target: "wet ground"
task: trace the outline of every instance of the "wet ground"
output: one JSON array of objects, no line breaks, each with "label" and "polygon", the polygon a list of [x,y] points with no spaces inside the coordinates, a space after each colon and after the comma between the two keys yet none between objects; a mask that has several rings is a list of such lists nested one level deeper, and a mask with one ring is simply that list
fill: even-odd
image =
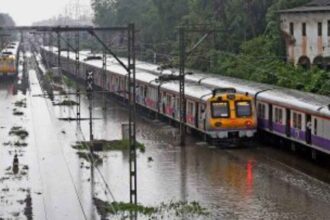
[{"label": "wet ground", "polygon": [[[306,160],[269,147],[256,144],[249,148],[231,149],[221,149],[212,147],[192,137],[187,138],[187,146],[183,148],[177,145],[179,139],[178,130],[164,123],[142,116],[137,120],[137,139],[147,147],[145,153],[138,152],[138,202],[146,206],[157,206],[163,202],[196,201],[202,206],[207,208],[211,215],[190,217],[173,215],[164,217],[164,219],[330,219],[330,184],[329,170]],[[0,165],[0,219],[101,219],[93,202],[93,197],[108,201],[129,201],[128,152],[114,151],[98,153],[103,162],[92,170],[90,163],[77,155],[77,151],[70,146],[77,141],[89,140],[89,121],[81,121],[80,125],[75,121],[63,121],[58,118],[76,118],[76,106],[54,106],[50,100],[43,97],[34,64],[28,53],[29,62],[28,71],[30,88],[25,95],[19,91],[15,94],[15,81],[1,81],[0,86]],[[93,115],[101,120],[93,120],[94,138],[112,140],[121,138],[121,124],[128,121],[126,107],[111,99],[107,99],[107,109],[103,111],[101,97],[97,96],[94,102]],[[9,133],[14,126],[29,133],[25,138]],[[83,118],[88,116],[88,100],[83,96],[81,109]],[[55,102],[71,99],[75,100],[75,97],[55,96]],[[108,216],[109,219],[125,219],[124,215]],[[20,163],[12,164],[16,153]],[[14,108],[23,114],[14,114]],[[27,105],[19,106],[20,100]],[[141,216],[139,219],[149,218]]]}]

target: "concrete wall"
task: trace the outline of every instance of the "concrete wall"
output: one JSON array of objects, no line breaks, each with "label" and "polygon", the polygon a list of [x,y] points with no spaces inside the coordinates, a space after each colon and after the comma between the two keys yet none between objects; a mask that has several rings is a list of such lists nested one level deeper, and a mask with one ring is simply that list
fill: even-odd
[{"label": "concrete wall", "polygon": [[[288,61],[297,64],[299,60],[302,56],[308,57],[312,65],[314,60],[318,56],[327,57],[325,56],[330,56],[330,38],[328,35],[328,19],[330,22],[330,11],[328,12],[311,12],[283,14],[282,13],[280,17],[281,21],[281,29],[285,32]],[[322,21],[322,36],[318,36],[318,23]],[[294,25],[294,35],[291,37],[289,37],[290,33],[290,25],[291,21]],[[303,36],[302,31],[302,24],[306,22],[306,36]]]}]

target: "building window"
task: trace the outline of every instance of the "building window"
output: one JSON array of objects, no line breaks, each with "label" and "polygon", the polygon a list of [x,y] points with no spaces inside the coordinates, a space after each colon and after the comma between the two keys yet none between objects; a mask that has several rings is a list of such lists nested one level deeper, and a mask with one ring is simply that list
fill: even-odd
[{"label": "building window", "polygon": [[318,36],[322,36],[322,23],[320,22],[318,22]]},{"label": "building window", "polygon": [[306,23],[302,23],[302,36],[306,36]]},{"label": "building window", "polygon": [[291,22],[290,25],[290,35],[293,36],[294,36],[294,23]]}]

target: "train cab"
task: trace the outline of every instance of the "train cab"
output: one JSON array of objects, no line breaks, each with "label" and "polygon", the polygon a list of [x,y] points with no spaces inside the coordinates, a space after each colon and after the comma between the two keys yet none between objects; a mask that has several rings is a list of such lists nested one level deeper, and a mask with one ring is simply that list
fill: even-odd
[{"label": "train cab", "polygon": [[235,89],[231,88],[225,89],[214,89],[212,97],[208,101],[209,110],[208,123],[208,129],[212,138],[228,139],[243,138],[252,138],[256,132],[257,127],[256,114],[253,98],[247,94],[237,93]]}]

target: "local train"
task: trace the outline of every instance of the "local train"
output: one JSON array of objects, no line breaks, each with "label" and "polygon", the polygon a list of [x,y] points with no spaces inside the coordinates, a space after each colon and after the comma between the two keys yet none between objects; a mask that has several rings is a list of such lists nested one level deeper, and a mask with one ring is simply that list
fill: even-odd
[{"label": "local train", "polygon": [[18,56],[19,50],[19,42],[10,42],[0,53],[0,76],[9,76],[9,77],[18,75],[17,74],[18,66],[18,60],[19,54]]},{"label": "local train", "polygon": [[[255,98],[258,122],[258,130],[263,136],[272,135],[270,137],[279,140],[287,142],[294,148],[300,145],[312,149],[313,158],[315,155],[315,150],[330,154],[330,98],[325,96],[284,88],[272,85],[263,84],[240,79],[196,71],[193,70],[194,74],[185,76],[187,82],[194,82],[204,86],[212,88],[218,85],[235,88],[239,92],[246,92]],[[159,70],[159,66],[152,64],[146,64],[140,67],[140,70],[147,71],[159,75],[165,73]],[[176,70],[173,74],[179,74]]]},{"label": "local train", "polygon": [[[257,113],[257,123],[258,133],[268,138],[272,138],[290,143],[293,148],[300,145],[310,148],[314,156],[316,151],[320,151],[330,155],[330,98],[328,97],[300,91],[245,80],[208,73],[204,73],[192,70],[193,74],[185,76],[186,84],[190,85],[186,88],[187,103],[187,125],[199,129],[201,128],[198,123],[192,124],[192,115],[188,113],[194,113],[198,112],[196,116],[200,117],[202,110],[205,105],[205,99],[200,99],[203,95],[199,90],[207,90],[206,94],[214,89],[221,87],[228,88],[234,88],[239,94],[248,94],[253,104],[250,108]],[[165,108],[160,110],[160,113],[171,117],[171,102],[173,102],[171,96],[177,97],[178,91],[178,84],[173,82],[160,85],[155,82],[155,78],[159,77],[162,74],[178,74],[177,70],[160,70],[159,65],[152,64],[144,62],[136,62],[137,74],[138,83],[148,82],[144,90],[141,86],[140,91],[144,95],[147,108],[157,110],[157,93],[156,91],[159,85],[161,90],[159,97],[162,103],[166,103]],[[105,83],[107,88],[114,92],[121,88],[125,85],[125,79],[117,76],[125,76],[126,72],[119,66],[113,58],[107,58],[107,68],[110,76]],[[85,68],[95,68],[95,71],[102,72],[102,61],[95,61],[85,62],[83,61]],[[65,69],[69,69],[70,74],[74,72],[74,55],[71,53],[69,60],[62,57]],[[54,59],[56,59],[55,55],[50,52],[49,48],[43,48],[43,52]],[[169,92],[173,90],[173,94],[166,97],[167,93],[172,94]],[[206,111],[210,114],[212,110],[210,107]],[[252,119],[252,127],[255,126],[253,116]],[[102,85],[102,78],[99,79],[99,85]],[[84,70],[82,68],[79,73],[84,74]],[[211,133],[207,133],[212,137],[217,137]],[[253,134],[255,130],[251,130]]]},{"label": "local train", "polygon": [[[257,128],[256,110],[253,97],[246,93],[237,92],[234,88],[219,86],[211,89],[193,82],[186,82],[185,87],[186,111],[186,126],[192,130],[197,131],[205,136],[209,141],[233,144],[245,140],[251,139],[255,136]],[[136,100],[138,105],[158,115],[171,119],[172,121],[179,122],[180,116],[179,83],[174,81],[163,83],[158,81],[158,76],[149,72],[136,70]],[[102,74],[102,59],[98,56],[83,57],[87,54],[82,51],[81,55],[79,75],[74,75],[78,78],[85,79],[86,71],[93,71],[96,85],[107,90],[127,100],[128,96],[124,91],[128,91],[127,82],[128,77],[127,72],[124,68],[118,65],[112,65],[109,58],[109,64],[107,67],[107,74]],[[75,55],[72,53],[62,53],[61,62],[62,70],[70,74],[75,74]],[[57,59],[56,48],[43,47],[41,51],[43,57],[50,64],[57,65]]]}]

